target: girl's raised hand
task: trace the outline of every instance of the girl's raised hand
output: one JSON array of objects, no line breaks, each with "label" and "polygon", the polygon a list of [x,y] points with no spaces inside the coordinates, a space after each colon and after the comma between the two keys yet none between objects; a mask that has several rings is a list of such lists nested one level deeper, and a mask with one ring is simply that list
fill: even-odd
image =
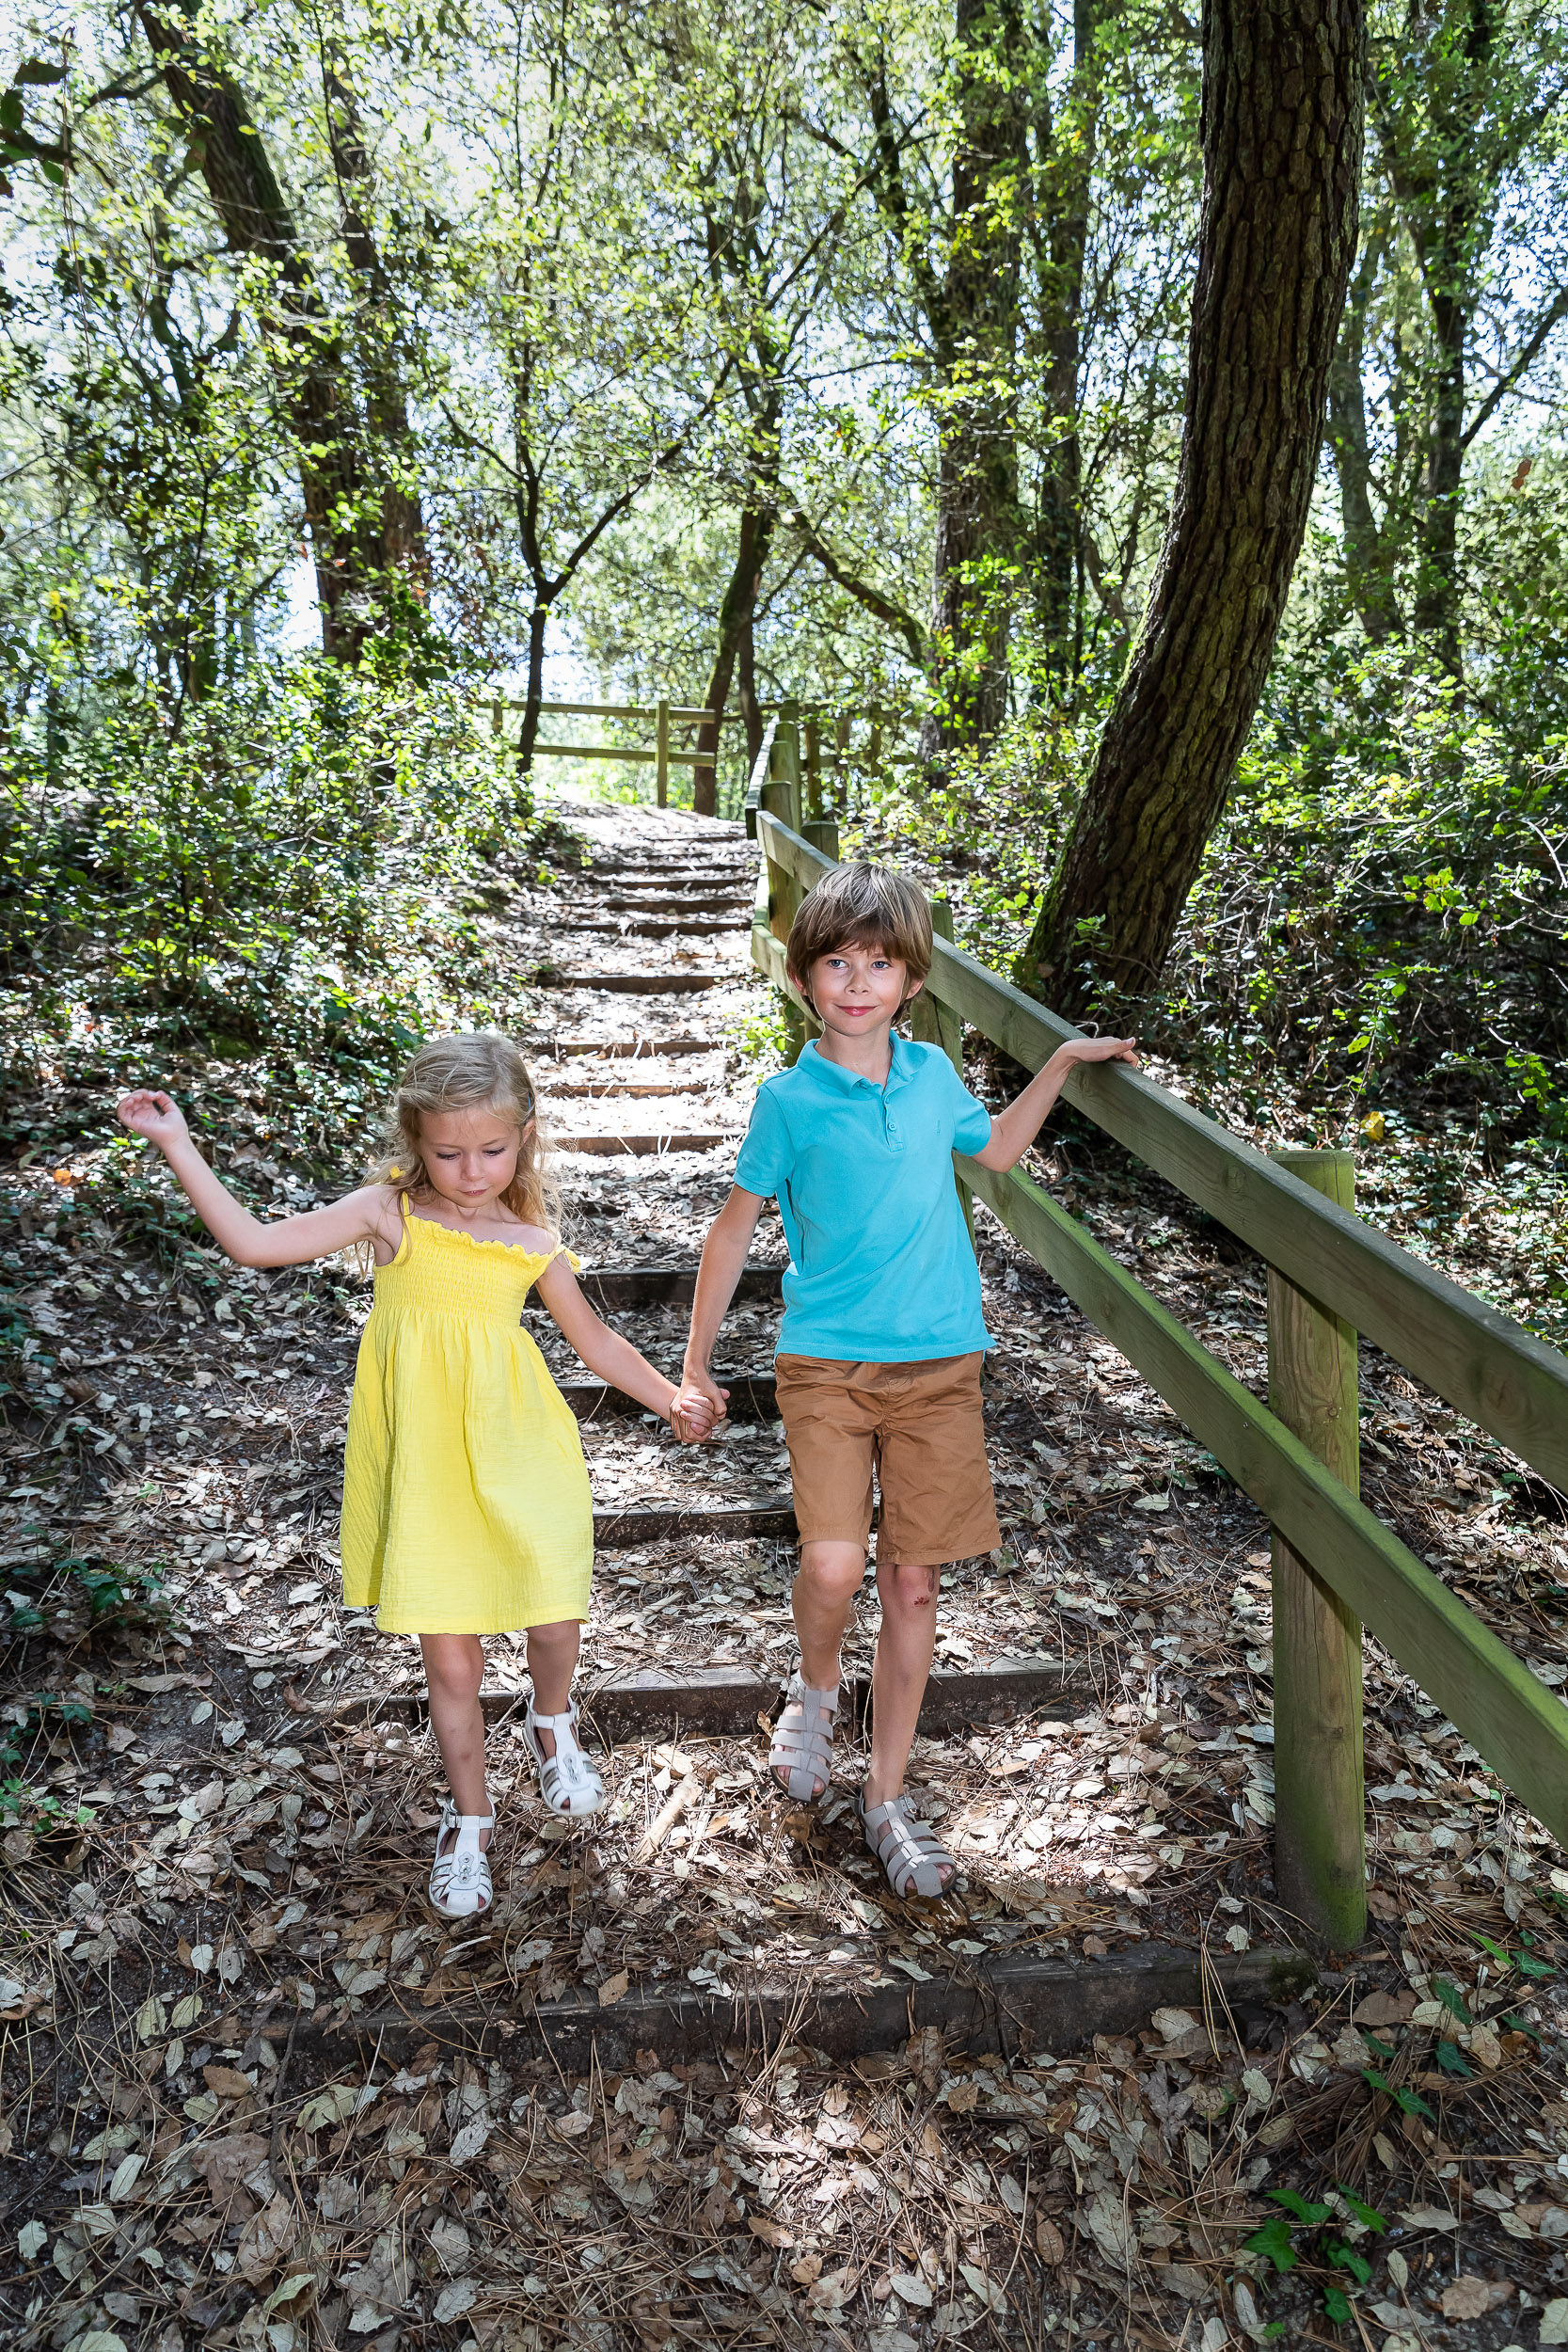
[{"label": "girl's raised hand", "polygon": [[122,1124],[131,1132],[163,1149],[188,1137],[189,1130],[183,1115],[167,1093],[157,1089],[141,1089],[132,1093],[119,1103],[118,1115]]}]

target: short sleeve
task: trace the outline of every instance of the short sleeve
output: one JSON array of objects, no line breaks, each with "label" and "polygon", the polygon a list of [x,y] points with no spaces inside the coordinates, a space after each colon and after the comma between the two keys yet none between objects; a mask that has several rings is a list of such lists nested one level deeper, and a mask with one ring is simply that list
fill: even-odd
[{"label": "short sleeve", "polygon": [[777,1195],[791,1169],[795,1156],[784,1114],[768,1085],[758,1090],[746,1136],[736,1163],[735,1183],[741,1188],[765,1198]]},{"label": "short sleeve", "polygon": [[582,1269],[582,1262],[574,1252],[563,1245],[558,1245],[556,1248],[548,1254],[541,1270],[543,1272],[559,1258],[564,1258],[573,1273],[578,1275]]},{"label": "short sleeve", "polygon": [[950,1061],[945,1063],[950,1078],[950,1094],[954,1121],[954,1150],[972,1156],[985,1148],[990,1137],[992,1121],[990,1112],[964,1085]]}]

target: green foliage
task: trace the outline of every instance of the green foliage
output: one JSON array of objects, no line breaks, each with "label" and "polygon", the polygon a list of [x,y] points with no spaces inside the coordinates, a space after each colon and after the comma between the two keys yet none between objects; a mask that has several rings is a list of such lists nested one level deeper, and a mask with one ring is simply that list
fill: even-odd
[{"label": "green foliage", "polygon": [[[1245,2240],[1245,2251],[1272,2266],[1276,2276],[1291,2272],[1305,2263],[1317,2271],[1341,2272],[1364,2288],[1372,2277],[1372,2264],[1336,2231],[1345,2214],[1358,2232],[1386,2233],[1386,2217],[1338,2183],[1335,2185],[1337,2203],[1311,2201],[1291,2188],[1269,2191],[1270,2200],[1283,2209]],[[1343,2288],[1331,2278],[1321,2280],[1325,2313],[1338,2325],[1350,2319],[1353,2308]],[[1277,2325],[1267,2332],[1278,2334]]]}]

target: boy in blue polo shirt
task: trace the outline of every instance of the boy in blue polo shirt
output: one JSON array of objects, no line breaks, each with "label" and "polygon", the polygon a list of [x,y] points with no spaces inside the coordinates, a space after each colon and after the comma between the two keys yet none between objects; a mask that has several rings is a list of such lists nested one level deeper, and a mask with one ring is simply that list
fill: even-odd
[{"label": "boy in blue polo shirt", "polygon": [[789,1448],[801,1555],[792,1603],[801,1649],[769,1758],[781,1785],[800,1801],[820,1798],[830,1782],[841,1644],[864,1571],[876,1472],[881,1499],[876,1568],[882,1619],[874,1660],[872,1744],[866,1779],[854,1803],[867,1842],[897,1896],[938,1897],[956,1872],[953,1855],[910,1808],[903,1779],[932,1659],[940,1565],[992,1549],[1000,1541],[985,1449],[979,1375],[987,1346],[978,1275],[952,1171],[955,1151],[995,1169],[1012,1168],[1036,1136],[1074,1062],[1136,1058],[1132,1040],[1080,1038],[1061,1045],[1016,1101],[996,1119],[967,1090],[943,1052],[895,1036],[893,1023],[924,984],[933,957],[928,906],[919,888],[891,870],[856,863],[836,867],[805,898],[789,933],[787,971],[821,1021],[821,1037],[759,1090],[731,1193],[704,1246],[682,1391],[725,1409],[707,1367],[766,1198],[777,1196],[790,1253],[776,1367],[778,1403]]}]

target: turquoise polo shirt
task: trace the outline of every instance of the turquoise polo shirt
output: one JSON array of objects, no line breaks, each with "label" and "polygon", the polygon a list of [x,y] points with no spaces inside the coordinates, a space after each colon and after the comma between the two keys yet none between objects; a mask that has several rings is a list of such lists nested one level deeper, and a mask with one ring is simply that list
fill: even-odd
[{"label": "turquoise polo shirt", "polygon": [[823,1057],[815,1042],[806,1043],[795,1067],[763,1083],[738,1157],[735,1181],[744,1190],[778,1199],[792,1263],[783,1283],[785,1309],[778,1352],[824,1359],[880,1363],[937,1359],[994,1346],[984,1322],[978,1273],[954,1178],[952,1154],[980,1152],[990,1137],[991,1115],[964,1086],[941,1049],[893,1037],[889,1077],[880,1086]]}]

